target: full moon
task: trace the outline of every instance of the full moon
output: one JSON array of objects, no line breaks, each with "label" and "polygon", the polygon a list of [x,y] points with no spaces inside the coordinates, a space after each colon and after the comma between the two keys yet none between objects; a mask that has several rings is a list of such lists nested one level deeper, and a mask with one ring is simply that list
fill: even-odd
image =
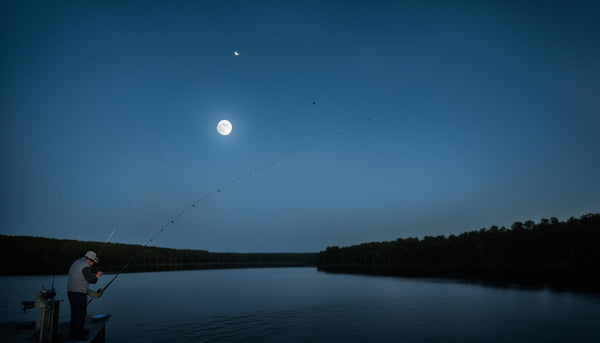
[{"label": "full moon", "polygon": [[217,130],[219,134],[224,135],[228,135],[231,133],[232,129],[232,124],[227,120],[222,120],[218,123],[217,128]]}]

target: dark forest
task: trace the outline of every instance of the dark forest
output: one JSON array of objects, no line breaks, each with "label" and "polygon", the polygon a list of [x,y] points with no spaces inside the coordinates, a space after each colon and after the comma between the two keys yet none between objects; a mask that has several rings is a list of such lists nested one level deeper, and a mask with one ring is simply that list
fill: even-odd
[{"label": "dark forest", "polygon": [[578,219],[572,217],[564,223],[555,218],[543,219],[537,224],[530,220],[523,222],[515,222],[510,229],[494,226],[457,235],[417,238],[400,238],[394,241],[366,243],[347,247],[330,247],[318,254],[317,263],[320,270],[334,272],[427,277],[446,277],[472,279],[501,284],[516,282],[534,285],[547,285],[563,288],[600,290],[600,284],[596,277],[600,271],[600,214],[587,214]]},{"label": "dark forest", "polygon": [[10,236],[0,235],[0,258],[3,262],[0,266],[0,275],[6,275],[67,274],[70,266],[75,260],[81,257],[90,249],[99,253],[100,263],[94,267],[105,272],[120,272],[124,266],[128,265],[124,272],[158,271],[196,269],[229,268],[282,266],[315,266],[316,253],[217,253],[199,250],[175,249],[124,244],[97,242],[91,242],[24,236]]}]

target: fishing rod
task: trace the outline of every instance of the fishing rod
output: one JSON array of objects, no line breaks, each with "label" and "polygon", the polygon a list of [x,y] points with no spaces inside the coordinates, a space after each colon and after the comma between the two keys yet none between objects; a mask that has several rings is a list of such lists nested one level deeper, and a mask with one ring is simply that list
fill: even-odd
[{"label": "fishing rod", "polygon": [[87,304],[89,304],[96,298],[100,297],[106,290],[117,278],[117,277],[127,269],[131,261],[133,261],[144,253],[146,249],[160,233],[165,231],[170,225],[175,224],[175,221],[202,202],[215,194],[219,193],[226,188],[241,180],[254,174],[258,173],[275,166],[276,162],[272,162],[268,164],[241,175],[218,187],[204,195],[193,203],[181,211],[173,217],[151,236],[149,240],[144,245],[141,251],[127,262],[107,284],[106,286],[95,291],[87,292],[91,297]]}]

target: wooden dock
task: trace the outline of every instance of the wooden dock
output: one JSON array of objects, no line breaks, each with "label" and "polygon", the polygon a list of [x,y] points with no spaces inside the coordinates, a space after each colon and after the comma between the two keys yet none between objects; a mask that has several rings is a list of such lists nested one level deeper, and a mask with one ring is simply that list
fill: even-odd
[{"label": "wooden dock", "polygon": [[[39,342],[39,331],[36,331],[36,322],[8,322],[6,323],[0,323],[0,337],[3,343],[18,343]],[[68,340],[69,323],[61,323],[59,324],[55,338],[52,342],[77,342],[100,343],[105,343],[106,333],[106,324],[110,316],[100,319],[92,319],[92,317],[88,315],[85,326],[89,331],[87,341],[76,341]]]}]

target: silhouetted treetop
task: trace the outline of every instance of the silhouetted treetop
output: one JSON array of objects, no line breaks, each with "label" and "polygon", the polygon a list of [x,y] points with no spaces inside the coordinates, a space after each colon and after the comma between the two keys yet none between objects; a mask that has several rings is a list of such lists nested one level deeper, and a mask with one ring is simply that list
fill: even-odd
[{"label": "silhouetted treetop", "polygon": [[485,228],[456,235],[416,238],[399,238],[394,241],[365,243],[341,248],[336,246],[328,247],[318,255],[317,266],[326,269],[332,266],[389,266],[388,270],[395,270],[390,274],[407,275],[453,276],[458,275],[519,275],[523,277],[529,275],[578,279],[583,282],[597,279],[590,277],[600,271],[600,214],[587,214],[577,219],[572,217],[565,222],[560,222],[557,218],[543,219],[537,224],[530,220],[512,224],[510,229],[493,225],[489,229]]}]

